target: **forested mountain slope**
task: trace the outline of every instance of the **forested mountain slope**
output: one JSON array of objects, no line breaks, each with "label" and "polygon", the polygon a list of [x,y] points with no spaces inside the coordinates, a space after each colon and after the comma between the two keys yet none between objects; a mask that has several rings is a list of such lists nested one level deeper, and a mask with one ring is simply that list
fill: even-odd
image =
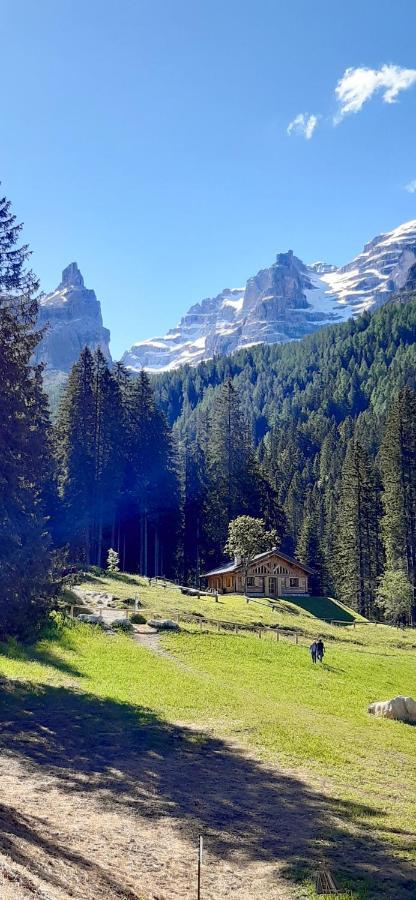
[{"label": "forested mountain slope", "polygon": [[319,422],[326,418],[338,424],[350,416],[355,418],[365,411],[382,415],[394,391],[406,384],[414,384],[416,368],[416,292],[404,295],[373,313],[366,313],[358,319],[328,327],[299,341],[283,345],[263,345],[202,363],[197,367],[186,366],[176,371],[157,376],[153,381],[157,400],[171,424],[183,435],[195,433],[197,417],[211,407],[217,389],[228,377],[232,379],[244,411],[252,424],[254,437],[257,444],[274,425],[285,426],[308,421],[310,429],[319,431]]},{"label": "forested mountain slope", "polygon": [[[340,598],[365,615],[376,615],[381,591],[385,590],[387,607],[392,604],[396,618],[402,613],[406,619],[411,605],[416,612],[416,295],[409,292],[375,312],[286,345],[262,346],[156,378],[155,393],[178,437],[186,459],[193,458],[198,476],[196,484],[203,485],[213,466],[212,447],[219,444],[220,433],[225,447],[217,457],[227,470],[227,445],[239,460],[244,452],[238,448],[244,418],[254,439],[258,465],[273,493],[258,503],[259,512],[272,522],[279,508],[287,522],[281,533],[285,548],[315,569],[314,593],[336,591]],[[242,417],[237,429],[230,426],[222,408],[227,396],[238,403]],[[201,522],[212,507],[212,485],[197,500]],[[226,485],[220,488],[217,517],[228,495]],[[254,476],[246,476],[247,488],[239,475],[237,481],[245,493]],[[257,515],[255,503],[248,504]]]}]

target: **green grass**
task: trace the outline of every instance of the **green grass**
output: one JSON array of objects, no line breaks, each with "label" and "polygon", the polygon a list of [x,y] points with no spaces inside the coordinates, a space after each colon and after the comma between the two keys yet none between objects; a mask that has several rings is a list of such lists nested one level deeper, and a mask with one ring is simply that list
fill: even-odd
[{"label": "green grass", "polygon": [[316,617],[324,620],[342,622],[347,624],[351,624],[355,621],[366,621],[332,597],[314,597],[305,595],[295,598],[297,599],[287,597],[282,599],[290,600],[297,606]]},{"label": "green grass", "polygon": [[[415,862],[416,729],[396,722],[375,719],[367,714],[368,702],[402,693],[416,696],[416,670],[413,634],[381,626],[337,627],[319,623],[319,631],[328,642],[324,666],[312,667],[306,644],[261,640],[253,634],[200,633],[186,626],[182,633],[165,635],[161,640],[174,659],[153,655],[120,634],[110,637],[87,625],[54,629],[33,648],[22,648],[12,642],[2,648],[0,673],[33,686],[33,692],[44,686],[78,692],[125,709],[127,718],[136,710],[144,710],[160,722],[192,725],[203,746],[211,739],[229,740],[245,747],[254,758],[293,773],[298,788],[290,788],[289,813],[295,803],[315,808],[322,854],[330,856],[346,887],[353,886],[353,897],[386,897],[393,900],[415,896],[405,887],[410,864]],[[138,592],[146,613],[168,615],[178,608],[182,613],[203,611],[208,617],[230,621],[279,623],[284,627],[296,627],[305,640],[316,634],[317,622],[309,613],[282,602],[277,613],[253,605],[236,596],[202,599],[186,597],[173,587],[149,586],[141,579],[123,576],[112,578],[100,577],[86,582],[85,587],[102,587],[124,598]],[[377,879],[371,871],[372,864],[387,880],[381,893],[377,894]],[[403,875],[402,881],[395,881],[392,895],[388,886],[395,870]],[[254,773],[241,775],[242,797]],[[302,879],[310,878],[307,865],[303,860]],[[243,765],[237,756],[235,766]]]},{"label": "green grass", "polygon": [[[141,611],[149,618],[156,616],[174,616],[178,611],[180,615],[197,613],[211,620],[249,625],[279,626],[290,634],[297,632],[306,642],[320,634],[327,641],[353,643],[358,647],[382,647],[386,652],[401,648],[416,649],[416,633],[409,630],[403,630],[380,625],[369,625],[357,615],[356,627],[331,625],[315,617],[311,611],[298,605],[294,601],[276,600],[269,607],[252,601],[248,603],[244,597],[236,594],[220,595],[217,603],[213,596],[190,597],[182,594],[176,586],[168,582],[165,590],[162,582],[149,586],[148,580],[137,576],[121,574],[110,576],[90,576],[79,585],[85,589],[107,591],[122,599],[138,596],[144,607]],[[317,598],[298,598],[313,607],[313,603]]]}]

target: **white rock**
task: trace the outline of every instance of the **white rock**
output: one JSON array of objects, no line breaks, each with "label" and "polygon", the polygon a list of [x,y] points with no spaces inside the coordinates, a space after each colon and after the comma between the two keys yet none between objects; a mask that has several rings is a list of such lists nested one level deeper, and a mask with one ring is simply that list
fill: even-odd
[{"label": "white rock", "polygon": [[398,696],[389,700],[380,701],[376,701],[370,704],[368,708],[369,713],[378,717],[382,717],[410,723],[416,723],[416,702],[413,698],[404,696]]},{"label": "white rock", "polygon": [[92,614],[80,614],[77,616],[77,620],[84,623],[93,624],[101,624],[102,620],[100,616]]}]

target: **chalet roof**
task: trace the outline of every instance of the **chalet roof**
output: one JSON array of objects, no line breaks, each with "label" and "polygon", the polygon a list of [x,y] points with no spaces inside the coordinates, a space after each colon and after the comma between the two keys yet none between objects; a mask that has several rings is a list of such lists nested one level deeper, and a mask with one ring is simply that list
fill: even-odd
[{"label": "chalet roof", "polygon": [[[277,555],[281,559],[292,565],[297,567],[306,572],[312,574],[314,570],[292,557],[282,552],[278,548],[274,547],[269,550],[254,556],[250,564],[250,565],[264,559],[264,560],[273,555]],[[234,561],[224,565],[216,569],[207,572],[201,577],[235,572],[242,569],[242,564]]]}]

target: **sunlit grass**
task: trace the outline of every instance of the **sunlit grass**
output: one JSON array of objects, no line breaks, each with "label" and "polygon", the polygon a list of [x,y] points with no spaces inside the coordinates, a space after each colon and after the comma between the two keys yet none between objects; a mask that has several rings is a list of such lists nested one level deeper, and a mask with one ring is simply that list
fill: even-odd
[{"label": "sunlit grass", "polygon": [[[414,835],[416,783],[416,728],[368,716],[367,703],[399,694],[416,695],[416,669],[413,634],[381,626],[337,627],[322,624],[305,612],[292,611],[283,604],[276,613],[247,605],[243,597],[229,596],[215,600],[183,596],[175,587],[150,586],[142,579],[124,576],[114,579],[102,578],[84,583],[86,588],[102,587],[122,598],[139,594],[146,616],[201,611],[209,618],[245,623],[259,622],[297,628],[303,640],[297,646],[293,640],[266,640],[249,633],[230,634],[206,632],[184,627],[180,634],[163,634],[162,645],[172,658],[150,653],[122,634],[109,635],[86,625],[56,627],[31,649],[12,643],[1,648],[0,675],[38,685],[46,684],[67,686],[87,694],[147,709],[169,722],[190,724],[204,732],[236,741],[258,757],[289,768],[329,793],[336,801],[357,804],[356,822],[368,821],[368,827],[400,855],[415,859]],[[324,665],[312,666],[306,644],[319,630],[328,644]]]}]

